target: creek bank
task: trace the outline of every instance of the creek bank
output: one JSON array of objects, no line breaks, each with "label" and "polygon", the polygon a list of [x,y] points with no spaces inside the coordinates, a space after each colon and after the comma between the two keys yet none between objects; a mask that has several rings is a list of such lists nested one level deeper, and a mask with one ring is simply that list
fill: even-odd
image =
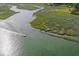
[{"label": "creek bank", "polygon": [[41,31],[39,32],[41,32],[48,35],[60,38],[62,38],[69,41],[77,43],[79,43],[79,40],[77,36],[71,36],[65,35],[61,35],[54,33],[47,32]]},{"label": "creek bank", "polygon": [[17,13],[9,9],[12,7],[7,4],[4,5],[0,6],[0,20],[4,20],[9,17],[15,14]]},{"label": "creek bank", "polygon": [[40,29],[41,31],[45,31],[47,34],[58,37],[63,38],[66,40],[67,40],[79,43],[79,39],[77,38],[79,35],[79,29],[78,31],[79,27],[78,24],[79,26],[79,20],[77,19],[79,19],[78,15],[73,15],[69,13],[69,9],[66,7],[62,8],[64,9],[59,9],[51,10],[53,9],[49,10],[51,9],[45,10],[44,8],[40,13],[39,11],[36,15],[36,19],[34,19],[31,23],[32,27],[37,28],[35,29]]}]

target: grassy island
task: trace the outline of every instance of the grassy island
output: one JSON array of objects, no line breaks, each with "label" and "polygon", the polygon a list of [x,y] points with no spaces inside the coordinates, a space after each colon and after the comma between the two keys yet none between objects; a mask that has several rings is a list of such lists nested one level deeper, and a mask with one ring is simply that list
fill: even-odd
[{"label": "grassy island", "polygon": [[8,18],[8,17],[13,15],[14,13],[15,15],[15,12],[10,10],[11,6],[8,6],[8,4],[4,4],[0,6],[0,19],[3,19],[1,20]]},{"label": "grassy island", "polygon": [[[78,37],[75,41],[75,38],[68,37],[70,36],[74,37],[75,36],[79,36],[79,15],[72,14],[70,10],[70,7],[64,6],[60,6],[58,7],[51,7],[46,9],[46,8],[40,12],[39,12],[35,15],[37,16],[36,19],[34,19],[31,23],[33,27],[39,29],[43,31],[48,32],[53,34],[54,33],[58,35],[61,35],[61,37],[67,40],[73,41],[79,43]],[[67,37],[62,37],[65,35],[69,36]],[[71,10],[73,9],[72,7]]]}]

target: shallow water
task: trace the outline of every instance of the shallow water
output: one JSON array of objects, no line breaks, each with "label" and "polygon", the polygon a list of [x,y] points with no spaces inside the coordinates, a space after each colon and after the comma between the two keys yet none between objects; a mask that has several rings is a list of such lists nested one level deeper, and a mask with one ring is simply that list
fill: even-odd
[{"label": "shallow water", "polygon": [[43,55],[41,56],[46,55],[79,55],[79,44],[74,42],[67,41],[61,38],[59,38],[47,35],[47,34],[42,33],[38,30],[31,27],[30,22],[36,17],[32,15],[34,14],[32,13],[35,13],[35,11],[39,11],[41,9],[33,10],[27,10],[19,9],[15,6],[14,6],[10,9],[16,12],[20,12],[15,14],[14,15],[6,19],[7,20],[0,21],[0,28],[1,26],[0,31],[0,55],[7,55],[5,56],[9,55],[13,56],[11,55],[17,55],[15,56],[20,55],[18,56],[22,55],[20,56],[29,55]]}]

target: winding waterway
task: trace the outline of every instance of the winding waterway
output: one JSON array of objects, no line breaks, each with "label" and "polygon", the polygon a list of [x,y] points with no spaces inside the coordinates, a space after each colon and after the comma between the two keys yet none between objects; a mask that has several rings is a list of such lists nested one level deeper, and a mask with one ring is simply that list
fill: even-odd
[{"label": "winding waterway", "polygon": [[17,55],[21,56],[20,55],[22,56],[29,55],[33,56],[31,55],[43,55],[41,56],[46,55],[79,55],[79,44],[77,43],[64,40],[64,39],[51,36],[48,35],[40,32],[39,30],[32,28],[32,25],[31,27],[30,23],[35,17],[33,14],[38,11],[42,9],[31,10],[27,10],[19,9],[15,6],[12,6],[11,10],[16,11],[14,12],[19,12],[10,17],[5,20],[1,21],[0,22],[0,55],[6,55],[4,56],[12,55],[10,56],[14,55],[17,56]]}]

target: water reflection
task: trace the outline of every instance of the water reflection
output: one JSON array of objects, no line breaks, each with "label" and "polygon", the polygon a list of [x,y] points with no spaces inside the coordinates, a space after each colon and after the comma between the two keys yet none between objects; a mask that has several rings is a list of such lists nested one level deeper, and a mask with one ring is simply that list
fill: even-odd
[{"label": "water reflection", "polygon": [[[0,31],[0,36],[1,44],[2,48],[1,46],[1,51],[3,55],[7,55],[9,51],[10,54],[11,52],[10,53],[11,48],[10,45],[11,47],[10,35],[4,31]],[[8,48],[9,46],[10,48]]]},{"label": "water reflection", "polygon": [[[23,47],[23,42],[24,42],[24,39],[21,39],[24,38],[23,36],[19,35],[17,33],[9,31],[5,29],[0,28],[0,50],[1,52],[0,52],[0,55],[18,55],[19,54],[19,55],[22,54],[22,52],[21,53],[19,53],[21,48]],[[18,47],[17,49],[16,47]],[[25,38],[25,39],[27,39]],[[16,52],[17,51],[17,53]]]}]

